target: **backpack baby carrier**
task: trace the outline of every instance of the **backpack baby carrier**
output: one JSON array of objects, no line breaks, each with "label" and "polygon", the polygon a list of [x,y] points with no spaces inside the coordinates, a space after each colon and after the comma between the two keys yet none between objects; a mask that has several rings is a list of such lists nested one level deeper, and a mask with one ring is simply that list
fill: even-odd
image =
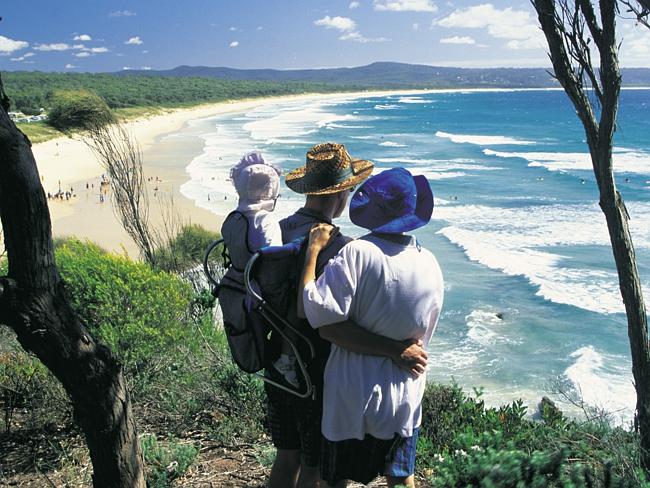
[{"label": "backpack baby carrier", "polygon": [[[248,245],[248,218],[237,210],[227,216],[222,227],[223,238],[212,243],[206,251],[204,259],[204,270],[212,288],[212,294],[218,299],[223,317],[223,324],[232,358],[239,368],[248,373],[255,374],[274,386],[302,398],[307,398],[315,393],[305,360],[312,361],[316,355],[311,341],[287,320],[295,301],[299,276],[298,258],[301,248],[301,240],[282,246],[269,246],[253,252]],[[261,370],[273,370],[272,364],[280,354],[280,339],[286,341],[290,346],[296,359],[300,387],[296,388],[280,378],[262,374]],[[226,242],[243,244],[226,247]],[[292,331],[293,340],[287,335],[287,331]]]}]

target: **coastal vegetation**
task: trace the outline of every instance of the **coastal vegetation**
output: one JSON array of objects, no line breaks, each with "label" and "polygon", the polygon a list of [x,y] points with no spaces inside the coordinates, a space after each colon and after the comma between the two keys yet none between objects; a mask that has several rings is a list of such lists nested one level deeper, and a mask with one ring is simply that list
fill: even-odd
[{"label": "coastal vegetation", "polygon": [[347,86],[343,87],[336,84],[302,82],[226,80],[197,77],[177,77],[137,76],[121,77],[109,74],[78,73],[8,72],[3,74],[5,88],[14,108],[23,111],[27,110],[50,109],[55,101],[57,91],[88,91],[100,96],[111,109],[137,107],[180,107],[212,102],[250,98],[297,94],[313,92],[326,93],[338,91],[348,91],[361,88],[361,85]]},{"label": "coastal vegetation", "polygon": [[[156,487],[193,486],[212,473],[202,473],[196,466],[206,454],[218,450],[228,453],[245,452],[250,454],[246,470],[255,467],[262,476],[241,481],[241,486],[262,486],[273,452],[264,421],[264,397],[262,383],[253,376],[241,372],[231,360],[222,328],[213,326],[212,304],[197,300],[197,292],[179,276],[121,256],[108,253],[95,244],[72,239],[55,241],[55,261],[70,294],[72,305],[94,336],[107,344],[124,365],[124,377],[129,387],[149,484]],[[640,467],[638,437],[626,428],[611,426],[606,414],[585,409],[585,419],[567,418],[553,403],[545,399],[538,408],[529,409],[519,401],[498,407],[486,406],[479,389],[469,394],[453,383],[427,385],[423,406],[424,415],[418,447],[417,474],[420,486],[442,487],[459,486],[508,487],[649,487]],[[83,447],[68,398],[56,378],[33,356],[24,351],[7,329],[3,329],[0,356],[0,393],[4,411],[3,442],[18,445],[8,479],[38,479],[39,470],[61,485],[89,486],[88,451]],[[191,257],[209,234],[197,226],[190,227],[174,245],[174,250]],[[36,459],[26,454],[30,450],[39,454]],[[38,444],[45,437],[49,442]]]},{"label": "coastal vegetation", "polygon": [[86,129],[103,125],[113,120],[113,116],[110,109],[104,100],[97,95],[86,90],[56,90],[50,96],[50,104],[48,115],[48,124],[62,131],[67,131],[73,129]]}]

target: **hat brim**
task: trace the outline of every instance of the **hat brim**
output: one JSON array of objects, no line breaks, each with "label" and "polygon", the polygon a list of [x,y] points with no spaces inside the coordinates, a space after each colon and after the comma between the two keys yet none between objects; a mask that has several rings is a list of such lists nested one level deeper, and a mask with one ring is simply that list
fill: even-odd
[{"label": "hat brim", "polygon": [[[380,233],[399,233],[411,231],[424,226],[430,221],[434,206],[434,200],[432,191],[429,183],[425,176],[421,175],[413,176],[413,178],[417,193],[416,206],[412,213],[401,216],[389,221],[378,227],[373,228],[368,230]],[[352,220],[357,226],[361,224]]]},{"label": "hat brim", "polygon": [[318,183],[318,177],[314,175],[306,175],[306,165],[296,169],[287,174],[285,178],[285,182],[288,188],[297,193],[309,195],[323,195],[337,193],[354,187],[362,182],[370,176],[374,168],[374,164],[367,160],[351,160],[352,171],[352,175],[347,179],[332,186],[324,187]]}]

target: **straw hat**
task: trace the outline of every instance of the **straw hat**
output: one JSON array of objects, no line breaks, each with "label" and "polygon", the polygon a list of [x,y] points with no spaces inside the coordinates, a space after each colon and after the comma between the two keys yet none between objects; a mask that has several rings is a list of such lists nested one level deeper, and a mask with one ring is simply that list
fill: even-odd
[{"label": "straw hat", "polygon": [[336,193],[353,187],[365,180],[372,173],[374,166],[372,162],[365,160],[353,160],[347,151],[344,145],[336,143],[322,143],[311,148],[306,154],[306,165],[295,170],[286,175],[286,185],[295,192],[310,195],[322,195]]}]

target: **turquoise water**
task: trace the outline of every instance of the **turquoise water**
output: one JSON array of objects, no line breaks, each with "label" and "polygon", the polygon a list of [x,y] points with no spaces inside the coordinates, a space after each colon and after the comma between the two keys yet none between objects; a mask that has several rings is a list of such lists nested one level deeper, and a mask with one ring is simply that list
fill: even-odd
[{"label": "turquoise water", "polygon": [[[438,381],[455,380],[467,388],[484,387],[487,400],[493,404],[520,398],[533,405],[560,385],[594,405],[610,410],[618,421],[630,421],[635,401],[626,324],[604,218],[597,205],[598,195],[580,123],[562,91],[449,92],[272,103],[241,113],[194,121],[189,130],[205,140],[204,152],[187,167],[191,180],[182,187],[183,193],[218,214],[223,215],[235,207],[236,195],[227,179],[229,167],[245,152],[257,148],[273,162],[288,170],[303,164],[305,151],[316,142],[331,141],[344,142],[353,156],[374,160],[378,170],[400,165],[429,178],[436,200],[432,224],[415,232],[421,243],[435,253],[445,274],[445,303],[439,326],[429,346],[430,358],[429,378]],[[646,298],[650,283],[650,90],[627,90],[622,92],[615,152],[615,176],[631,217],[631,227]],[[287,215],[300,206],[302,198],[283,187],[277,216]],[[362,235],[345,216],[340,224],[352,235]]]}]

